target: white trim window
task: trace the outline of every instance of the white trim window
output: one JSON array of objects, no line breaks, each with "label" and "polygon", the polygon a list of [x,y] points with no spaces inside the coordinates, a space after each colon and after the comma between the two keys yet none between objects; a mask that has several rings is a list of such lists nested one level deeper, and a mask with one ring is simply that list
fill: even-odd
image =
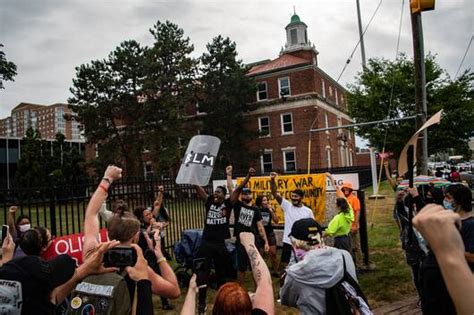
[{"label": "white trim window", "polygon": [[263,154],[261,156],[261,169],[262,173],[268,173],[272,172],[273,169],[272,152],[271,150],[264,150]]},{"label": "white trim window", "polygon": [[330,146],[326,146],[326,158],[327,168],[331,168],[332,167],[331,158],[331,148]]},{"label": "white trim window", "polygon": [[296,167],[296,150],[293,146],[293,148],[286,148],[282,149],[283,157],[284,168],[285,172],[296,172],[297,168]]},{"label": "white trim window", "polygon": [[260,137],[270,137],[270,118],[267,116],[263,116],[265,117],[259,117],[258,120],[259,127]]},{"label": "white trim window", "polygon": [[283,113],[285,114],[281,114],[281,127],[282,135],[291,134],[295,133],[294,132],[293,125],[292,113]]},{"label": "white trim window", "polygon": [[323,78],[321,78],[321,82],[322,96],[324,98],[326,98],[326,89],[325,82]]},{"label": "white trim window", "polygon": [[288,77],[278,78],[278,83],[279,97],[283,97],[290,96],[291,94],[290,82],[290,78]]},{"label": "white trim window", "polygon": [[336,87],[335,89],[335,102],[338,107],[339,104],[338,91]]},{"label": "white trim window", "polygon": [[257,85],[257,101],[261,101],[266,100],[268,99],[268,95],[267,82],[263,81],[264,82],[259,82]]}]

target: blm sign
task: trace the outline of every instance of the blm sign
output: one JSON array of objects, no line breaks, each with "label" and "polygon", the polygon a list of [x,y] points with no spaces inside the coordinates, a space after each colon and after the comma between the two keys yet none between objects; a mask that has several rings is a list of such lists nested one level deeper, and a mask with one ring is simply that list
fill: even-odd
[{"label": "blm sign", "polygon": [[197,135],[192,138],[189,143],[178,174],[176,181],[177,184],[189,184],[201,186],[206,186],[209,182],[216,160],[221,141],[217,137],[205,135]]}]

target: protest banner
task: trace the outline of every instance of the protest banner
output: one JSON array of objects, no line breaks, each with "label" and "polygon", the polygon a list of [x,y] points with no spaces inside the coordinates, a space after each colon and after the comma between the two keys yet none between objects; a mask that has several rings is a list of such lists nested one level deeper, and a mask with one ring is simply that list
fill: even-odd
[{"label": "protest banner", "polygon": [[[296,189],[300,189],[304,191],[305,195],[302,202],[313,211],[315,218],[318,222],[323,222],[325,214],[326,174],[305,174],[303,175],[286,175],[278,176],[276,179],[277,190],[281,196],[291,202],[291,192]],[[269,200],[272,207],[274,208],[280,223],[284,223],[284,216],[281,208],[277,201],[272,197],[270,186],[270,176],[263,176],[261,177],[251,177],[248,186],[252,192],[254,200],[259,195],[265,195]],[[238,178],[237,182],[239,185],[243,178]]]},{"label": "protest banner", "polygon": [[[58,237],[56,237],[46,251],[42,256],[44,259],[48,260],[62,254],[66,254],[70,256],[75,260],[77,266],[81,265],[83,261],[82,256],[82,249],[84,237],[84,233],[77,233]],[[107,228],[100,229],[99,238],[99,242],[108,242],[108,237]]]}]

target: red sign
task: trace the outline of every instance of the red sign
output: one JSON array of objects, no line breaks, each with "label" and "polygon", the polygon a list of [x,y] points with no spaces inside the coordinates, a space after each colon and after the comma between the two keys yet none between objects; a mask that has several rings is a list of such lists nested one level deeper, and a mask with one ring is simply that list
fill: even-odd
[{"label": "red sign", "polygon": [[[82,257],[82,247],[83,243],[84,235],[83,233],[77,233],[75,234],[67,235],[55,238],[45,253],[43,253],[42,257],[47,260],[62,254],[66,254],[70,256],[75,259],[78,267],[83,262]],[[99,242],[104,242],[108,241],[107,228],[100,229],[99,238]]]}]

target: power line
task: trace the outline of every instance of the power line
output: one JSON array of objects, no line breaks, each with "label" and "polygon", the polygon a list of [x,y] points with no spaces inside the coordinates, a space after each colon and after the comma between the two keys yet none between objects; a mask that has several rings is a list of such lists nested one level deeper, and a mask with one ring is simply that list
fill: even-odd
[{"label": "power line", "polygon": [[462,59],[459,66],[457,71],[454,77],[454,79],[457,77],[460,70],[467,54],[468,52],[474,37],[474,35],[472,35],[470,39],[469,43],[463,57],[462,58]]},{"label": "power line", "polygon": [[368,23],[358,41],[349,57],[346,62],[339,76],[338,77],[337,81],[338,83],[347,66],[351,61],[354,54],[367,30],[375,16],[379,9],[381,5],[383,0],[380,0],[379,4],[378,5]]}]

